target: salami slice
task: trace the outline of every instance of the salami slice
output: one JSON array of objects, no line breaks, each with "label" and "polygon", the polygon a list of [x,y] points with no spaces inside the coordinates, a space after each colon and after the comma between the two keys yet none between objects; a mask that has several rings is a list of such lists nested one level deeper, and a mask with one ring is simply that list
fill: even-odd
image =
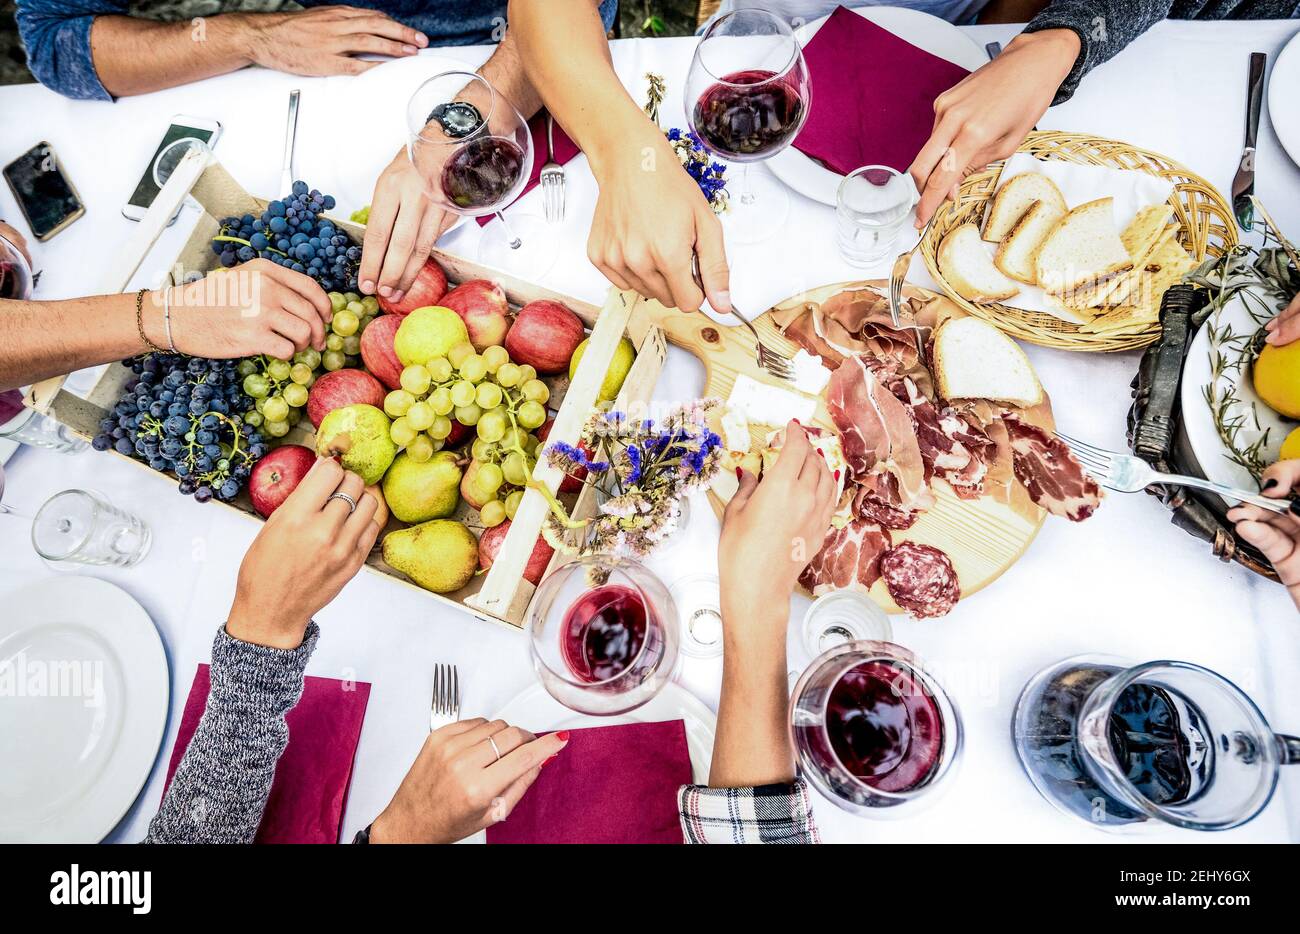
[{"label": "salami slice", "polygon": [[958,601],[960,594],[958,578],[950,560],[944,552],[931,546],[905,541],[891,548],[881,559],[880,570],[888,591],[898,606],[918,618],[931,618],[946,615]]}]

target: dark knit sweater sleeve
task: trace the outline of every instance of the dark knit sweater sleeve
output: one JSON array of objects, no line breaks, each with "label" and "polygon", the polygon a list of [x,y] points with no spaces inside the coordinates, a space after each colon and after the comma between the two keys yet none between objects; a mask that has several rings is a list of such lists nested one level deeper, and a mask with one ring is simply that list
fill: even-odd
[{"label": "dark knit sweater sleeve", "polygon": [[146,835],[145,843],[252,843],[259,826],[278,760],[289,740],[285,716],[302,697],[305,668],[317,642],[319,630],[314,622],[308,625],[302,644],[294,650],[283,650],[242,642],[219,629],[214,641],[210,674],[211,685],[206,709]]},{"label": "dark knit sweater sleeve", "polygon": [[1023,32],[1030,33],[1050,29],[1070,29],[1080,37],[1081,49],[1073,67],[1058,89],[1052,104],[1059,104],[1070,99],[1083,78],[1091,69],[1113,57],[1153,25],[1166,17],[1170,11],[1173,0],[1052,0],[1045,9],[1031,20]]}]

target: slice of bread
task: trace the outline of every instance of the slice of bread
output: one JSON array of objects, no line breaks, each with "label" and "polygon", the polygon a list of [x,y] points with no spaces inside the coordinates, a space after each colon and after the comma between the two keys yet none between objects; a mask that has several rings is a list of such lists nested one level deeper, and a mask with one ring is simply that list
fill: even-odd
[{"label": "slice of bread", "polygon": [[946,399],[987,399],[1026,407],[1036,405],[1044,399],[1042,387],[1028,359],[1020,347],[994,325],[972,316],[948,319],[937,331],[933,345],[934,370],[939,394]]},{"label": "slice of bread", "polygon": [[971,302],[984,303],[1000,301],[1018,294],[1020,288],[996,268],[974,224],[968,223],[951,230],[943,239],[937,253],[938,265],[944,277],[957,293]]},{"label": "slice of bread", "polygon": [[982,238],[987,241],[1000,243],[1012,230],[1020,219],[1032,206],[1035,201],[1041,201],[1054,208],[1059,215],[1068,211],[1065,199],[1055,184],[1044,174],[1033,172],[1027,172],[1018,175],[1006,182],[995,194],[990,207]]},{"label": "slice of bread", "polygon": [[1133,263],[1115,227],[1113,219],[1113,198],[1107,197],[1085,203],[1069,211],[1047,236],[1039,250],[1035,263],[1037,283],[1047,291],[1060,295],[1084,288],[1091,288],[1133,267]]},{"label": "slice of bread", "polygon": [[1000,243],[994,257],[994,263],[1002,272],[1012,278],[1030,285],[1037,284],[1035,262],[1038,251],[1047,236],[1066,212],[1065,208],[1042,200],[1033,203]]}]

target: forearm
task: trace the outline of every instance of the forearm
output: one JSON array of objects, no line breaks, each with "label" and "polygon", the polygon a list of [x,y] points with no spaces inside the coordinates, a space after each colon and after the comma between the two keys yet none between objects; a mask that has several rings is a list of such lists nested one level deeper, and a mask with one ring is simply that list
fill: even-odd
[{"label": "forearm", "polygon": [[512,103],[517,111],[527,120],[537,113],[542,107],[542,100],[528,76],[513,30],[509,30],[492,55],[479,70],[479,74]]},{"label": "forearm", "polygon": [[145,843],[252,843],[260,824],[277,763],[289,739],[285,716],[301,697],[305,669],[320,632],[310,623],[299,646],[289,649],[274,648],[242,641],[221,628],[214,641],[210,677],[211,684],[205,711],[149,829]]},{"label": "forearm", "polygon": [[[0,301],[0,332],[6,336],[0,347],[0,390],[15,388],[86,367],[122,359],[148,350],[137,325],[134,293],[52,301]],[[154,344],[167,347],[162,309],[146,293],[141,318],[145,333]]]},{"label": "forearm", "polygon": [[621,83],[613,67],[602,23],[595,3],[553,3],[542,0],[510,0],[510,34],[516,36],[518,53],[543,103],[587,157],[599,181],[612,161],[641,135],[663,143],[663,139]]},{"label": "forearm", "polygon": [[90,37],[95,69],[103,86],[115,97],[145,93],[181,85],[237,70],[255,62],[259,21],[283,14],[232,14],[168,23],[122,16],[99,16],[95,18]]},{"label": "forearm", "polygon": [[790,783],[795,776],[794,758],[787,725],[788,692],[785,644],[787,601],[725,603],[723,609],[725,625],[722,687],[709,785],[713,787],[732,788]]}]

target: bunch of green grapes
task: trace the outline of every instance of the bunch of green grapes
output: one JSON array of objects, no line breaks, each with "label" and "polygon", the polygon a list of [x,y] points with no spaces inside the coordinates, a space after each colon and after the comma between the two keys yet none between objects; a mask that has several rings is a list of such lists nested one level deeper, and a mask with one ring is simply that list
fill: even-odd
[{"label": "bunch of green grapes", "polygon": [[532,366],[513,363],[504,347],[495,344],[478,353],[469,342],[461,342],[442,357],[404,368],[400,377],[401,388],[389,392],[383,407],[392,420],[391,439],[414,459],[423,463],[444,446],[455,422],[475,429],[476,435],[472,448],[474,483],[485,504],[479,511],[484,527],[493,527],[514,515],[536,462],[539,442],[533,432],[546,422],[549,389]]},{"label": "bunch of green grapes", "polygon": [[282,438],[300,421],[312,386],[320,372],[360,366],[360,335],[380,309],[373,295],[363,298],[355,293],[330,292],[329,297],[333,307],[333,317],[323,353],[309,347],[286,360],[263,356],[246,358],[238,364],[237,371],[243,379],[242,389],[254,402],[254,409],[244,414],[244,420],[270,438]]},{"label": "bunch of green grapes", "polygon": [[331,302],[333,315],[321,363],[325,370],[333,371],[348,367],[361,367],[360,348],[361,334],[379,312],[378,300],[373,296],[363,297],[356,293],[329,292],[328,296]]}]

